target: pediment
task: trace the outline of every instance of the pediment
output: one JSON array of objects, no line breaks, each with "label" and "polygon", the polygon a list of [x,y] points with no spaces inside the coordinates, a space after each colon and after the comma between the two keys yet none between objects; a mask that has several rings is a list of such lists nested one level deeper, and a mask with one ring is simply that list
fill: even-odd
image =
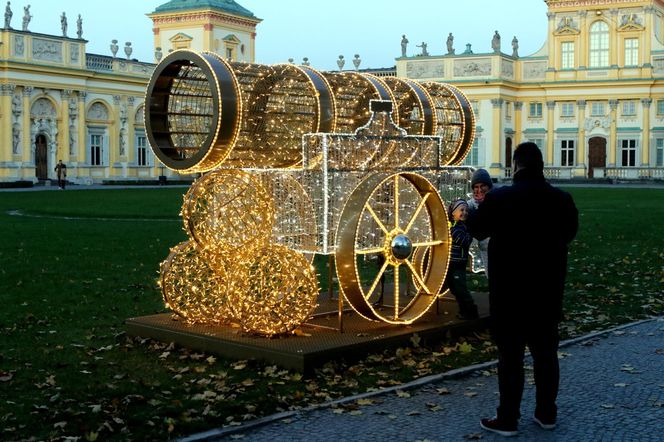
[{"label": "pediment", "polygon": [[233,34],[229,34],[222,39],[222,40],[228,43],[234,44],[238,44],[241,42],[239,38],[235,35]]},{"label": "pediment", "polygon": [[554,31],[554,35],[558,36],[573,35],[579,35],[580,33],[579,29],[567,26]]},{"label": "pediment", "polygon": [[168,40],[174,43],[179,42],[191,42],[194,38],[184,33],[177,33],[177,34],[170,38]]},{"label": "pediment", "polygon": [[641,31],[645,29],[645,27],[637,23],[630,23],[622,26],[618,28],[618,31],[622,32],[629,31]]}]

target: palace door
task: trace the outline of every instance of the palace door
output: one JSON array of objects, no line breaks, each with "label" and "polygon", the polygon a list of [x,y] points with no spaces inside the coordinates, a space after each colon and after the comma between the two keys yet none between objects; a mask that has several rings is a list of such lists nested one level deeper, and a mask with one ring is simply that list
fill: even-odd
[{"label": "palace door", "polygon": [[505,168],[511,168],[512,166],[512,139],[511,137],[507,137],[505,141]]},{"label": "palace door", "polygon": [[602,137],[594,137],[589,139],[588,144],[589,159],[588,170],[588,178],[594,178],[594,168],[602,168],[606,167],[606,139]]},{"label": "palace door", "polygon": [[47,143],[45,135],[38,135],[35,140],[35,161],[36,175],[37,179],[42,180],[48,179],[48,170],[47,147]]}]

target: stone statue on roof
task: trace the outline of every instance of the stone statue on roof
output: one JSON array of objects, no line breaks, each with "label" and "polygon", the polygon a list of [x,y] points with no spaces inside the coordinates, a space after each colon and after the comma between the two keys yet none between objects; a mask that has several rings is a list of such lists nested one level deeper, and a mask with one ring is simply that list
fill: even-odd
[{"label": "stone statue on roof", "polygon": [[494,35],[492,39],[491,46],[494,52],[496,53],[500,53],[501,47],[501,38],[499,32],[496,30]]},{"label": "stone statue on roof", "polygon": [[454,37],[452,33],[450,32],[447,38],[446,43],[447,49],[447,53],[448,55],[452,55],[456,52],[455,51],[453,47]]},{"label": "stone statue on roof", "polygon": [[429,56],[429,54],[427,48],[427,43],[423,41],[421,45],[416,45],[416,47],[418,47],[422,48],[421,56]]},{"label": "stone statue on roof", "polygon": [[24,31],[28,31],[28,27],[29,23],[31,20],[32,16],[30,13],[30,5],[28,5],[24,7],[24,13],[22,25],[22,30]]},{"label": "stone statue on roof", "polygon": [[401,45],[401,49],[402,57],[406,57],[407,55],[407,46],[409,42],[405,35],[406,34],[402,35]]},{"label": "stone statue on roof", "polygon": [[11,29],[10,23],[13,15],[13,13],[11,9],[10,2],[8,1],[6,6],[4,18],[4,28],[7,29]]},{"label": "stone statue on roof", "polygon": [[82,19],[80,14],[78,14],[77,25],[77,36],[80,40],[82,37],[83,32],[82,25]]},{"label": "stone statue on roof", "polygon": [[512,41],[512,47],[513,51],[512,53],[512,57],[517,58],[518,58],[518,50],[519,46],[517,37],[515,35]]},{"label": "stone statue on roof", "polygon": [[66,14],[63,10],[63,12],[60,18],[62,34],[63,37],[67,37],[67,27],[68,27]]}]

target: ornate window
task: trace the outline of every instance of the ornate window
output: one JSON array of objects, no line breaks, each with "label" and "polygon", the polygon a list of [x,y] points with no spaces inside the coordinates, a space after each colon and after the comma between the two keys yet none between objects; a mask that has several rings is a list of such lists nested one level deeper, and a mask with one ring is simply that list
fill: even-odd
[{"label": "ornate window", "polygon": [[575,141],[573,140],[561,140],[561,155],[560,166],[573,166],[576,164],[574,163]]},{"label": "ornate window", "polygon": [[622,139],[621,142],[621,152],[622,160],[621,165],[624,167],[634,167],[636,164],[636,153],[637,139]]},{"label": "ornate window", "polygon": [[561,42],[561,57],[562,55],[561,64],[561,69],[574,69],[574,42]]},{"label": "ornate window", "polygon": [[137,132],[136,137],[135,143],[136,147],[136,161],[138,166],[150,166],[151,161],[148,150],[147,143],[147,139],[144,133]]},{"label": "ornate window", "polygon": [[631,100],[627,100],[629,101],[623,101],[622,104],[622,115],[625,116],[635,116],[636,114],[636,106],[635,101]]},{"label": "ornate window", "polygon": [[564,102],[562,103],[561,104],[561,117],[573,117],[574,115],[574,103],[572,102]]},{"label": "ornate window", "polygon": [[657,108],[657,115],[659,116],[663,116],[664,114],[664,100],[657,100],[656,104]]},{"label": "ornate window", "polygon": [[542,118],[542,103],[540,102],[531,102],[529,105],[529,117],[532,118]]},{"label": "ornate window", "polygon": [[639,43],[638,38],[628,38],[624,40],[624,49],[625,53],[624,54],[625,58],[624,65],[627,66],[637,66],[639,62],[638,57],[638,49]]},{"label": "ornate window", "polygon": [[664,166],[664,138],[658,138],[656,139],[655,148],[655,164],[653,164],[657,167],[661,167]]},{"label": "ornate window", "polygon": [[89,159],[92,166],[98,166],[103,165],[103,140],[104,138],[102,134],[94,133],[90,133],[90,155]]},{"label": "ornate window", "polygon": [[589,52],[590,58],[589,63],[589,67],[594,68],[609,67],[609,26],[603,21],[596,21],[590,28],[590,37]]},{"label": "ornate window", "polygon": [[591,107],[591,116],[605,116],[605,103],[603,102],[592,102]]},{"label": "ornate window", "polygon": [[477,135],[474,139],[473,143],[469,152],[465,159],[463,164],[469,166],[479,166],[479,138]]}]

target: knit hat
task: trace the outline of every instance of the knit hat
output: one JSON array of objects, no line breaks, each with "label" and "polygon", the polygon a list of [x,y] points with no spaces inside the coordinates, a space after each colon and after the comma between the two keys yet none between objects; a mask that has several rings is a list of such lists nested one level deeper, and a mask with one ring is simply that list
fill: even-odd
[{"label": "knit hat", "polygon": [[471,188],[476,184],[480,183],[485,184],[492,189],[493,185],[490,175],[487,170],[481,168],[474,171],[471,180]]},{"label": "knit hat", "polygon": [[468,206],[468,203],[463,199],[459,199],[461,198],[451,201],[453,202],[449,205],[448,214],[451,219],[453,213],[459,206],[464,205]]}]

